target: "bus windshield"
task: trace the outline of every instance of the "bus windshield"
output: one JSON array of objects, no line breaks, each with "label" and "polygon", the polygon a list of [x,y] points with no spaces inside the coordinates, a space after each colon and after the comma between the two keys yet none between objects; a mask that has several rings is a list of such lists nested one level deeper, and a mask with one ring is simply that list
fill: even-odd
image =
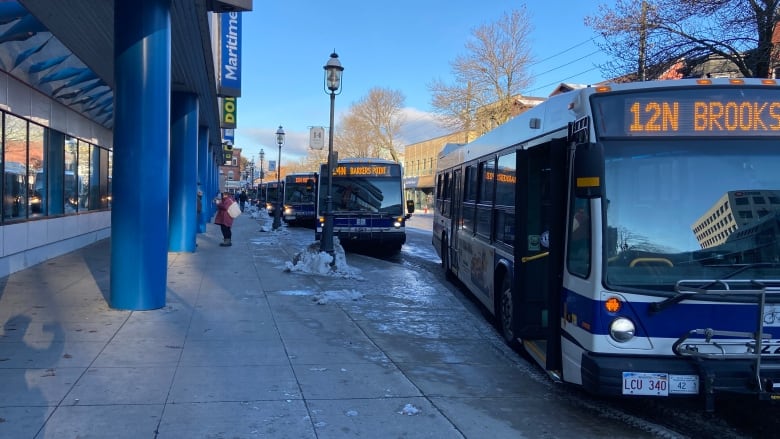
[{"label": "bus windshield", "polygon": [[676,281],[681,279],[694,280],[780,278],[780,156],[776,139],[681,139],[665,138],[661,139],[603,141],[606,161],[605,183],[605,282],[612,287],[628,287],[673,289]]},{"label": "bus windshield", "polygon": [[290,179],[285,183],[284,202],[288,204],[293,203],[315,203],[314,178],[313,176],[311,177],[307,177],[302,181],[290,181]]},{"label": "bus windshield", "polygon": [[[403,216],[402,195],[400,178],[374,177],[342,177],[334,176],[332,184],[332,194],[333,212],[340,212],[381,213],[397,216]],[[323,190],[320,195],[323,203],[325,194]]]}]

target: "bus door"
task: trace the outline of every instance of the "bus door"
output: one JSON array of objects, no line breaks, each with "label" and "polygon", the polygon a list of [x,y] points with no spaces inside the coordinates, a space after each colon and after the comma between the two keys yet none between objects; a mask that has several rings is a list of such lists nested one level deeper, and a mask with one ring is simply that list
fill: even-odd
[{"label": "bus door", "polygon": [[515,255],[515,288],[513,299],[515,303],[516,333],[523,342],[525,349],[547,370],[560,370],[559,310],[565,229],[566,185],[566,140],[556,139],[550,142],[524,150],[518,151],[517,212]]},{"label": "bus door", "polygon": [[449,244],[449,259],[451,268],[457,278],[459,264],[458,245],[458,234],[461,228],[462,222],[463,185],[462,174],[462,169],[458,168],[453,171],[451,184],[452,189],[451,206],[451,227],[450,225],[451,234]]}]

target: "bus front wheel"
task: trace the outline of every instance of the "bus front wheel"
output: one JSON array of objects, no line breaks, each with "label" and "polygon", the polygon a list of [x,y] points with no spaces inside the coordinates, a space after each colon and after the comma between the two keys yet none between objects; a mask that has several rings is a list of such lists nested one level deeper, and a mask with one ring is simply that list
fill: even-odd
[{"label": "bus front wheel", "polygon": [[451,279],[452,275],[450,269],[450,261],[448,243],[446,236],[442,236],[440,253],[441,255],[441,265],[443,269],[446,279]]}]

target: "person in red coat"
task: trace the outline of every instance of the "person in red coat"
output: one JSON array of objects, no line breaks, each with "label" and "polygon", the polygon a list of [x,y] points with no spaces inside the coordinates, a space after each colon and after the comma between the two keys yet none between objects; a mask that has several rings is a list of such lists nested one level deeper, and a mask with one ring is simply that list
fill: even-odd
[{"label": "person in red coat", "polygon": [[227,192],[223,192],[221,200],[219,199],[216,200],[217,206],[217,211],[215,219],[215,224],[221,225],[220,226],[223,237],[223,242],[219,245],[224,247],[232,245],[232,232],[231,228],[233,224],[234,219],[229,215],[227,211],[231,204],[236,202]]}]

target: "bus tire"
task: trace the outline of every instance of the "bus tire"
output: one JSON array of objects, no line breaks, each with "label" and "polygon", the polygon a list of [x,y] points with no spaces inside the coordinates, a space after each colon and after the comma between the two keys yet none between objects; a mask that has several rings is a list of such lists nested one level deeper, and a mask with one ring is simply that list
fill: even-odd
[{"label": "bus tire", "polygon": [[451,279],[452,277],[449,264],[450,260],[449,254],[448,243],[446,236],[442,236],[440,253],[441,255],[441,265],[443,269],[446,279]]},{"label": "bus tire", "polygon": [[501,286],[498,301],[498,326],[502,336],[507,344],[514,348],[518,347],[519,343],[513,329],[514,323],[514,307],[511,284],[511,279],[507,273],[504,273],[500,286]]}]

